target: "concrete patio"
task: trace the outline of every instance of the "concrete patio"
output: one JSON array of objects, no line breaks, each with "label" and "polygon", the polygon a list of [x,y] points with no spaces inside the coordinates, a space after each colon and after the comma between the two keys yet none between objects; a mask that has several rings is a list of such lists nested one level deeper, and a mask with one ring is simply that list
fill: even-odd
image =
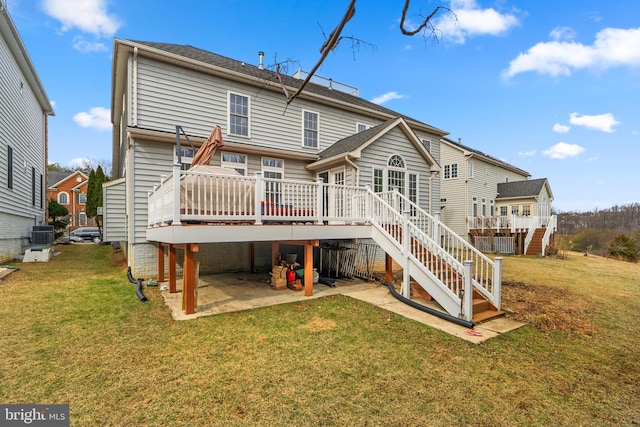
[{"label": "concrete patio", "polygon": [[[200,317],[259,308],[274,305],[320,298],[332,295],[343,295],[363,301],[474,343],[479,343],[525,325],[526,324],[504,317],[498,318],[478,325],[473,329],[477,332],[472,336],[466,328],[409,306],[393,297],[387,288],[378,282],[371,282],[359,279],[338,279],[334,288],[319,283],[314,285],[314,295],[306,298],[303,291],[294,291],[290,289],[275,290],[270,286],[268,273],[254,274],[234,273],[232,274],[220,274],[200,277],[197,292],[198,305],[194,314],[186,315],[182,309],[182,280],[177,280],[177,293],[172,294],[167,290],[161,290],[162,295],[175,320],[188,320]],[[444,311],[434,302],[416,298],[416,302],[437,310]],[[162,289],[166,283],[159,283]]]}]

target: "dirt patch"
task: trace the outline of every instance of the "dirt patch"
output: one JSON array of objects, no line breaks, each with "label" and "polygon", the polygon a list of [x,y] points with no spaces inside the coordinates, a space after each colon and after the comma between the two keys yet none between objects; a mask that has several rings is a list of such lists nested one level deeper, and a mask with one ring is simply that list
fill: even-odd
[{"label": "dirt patch", "polygon": [[122,272],[127,271],[127,260],[122,249],[117,249],[109,252],[109,260],[112,266],[118,268]]},{"label": "dirt patch", "polygon": [[310,332],[319,332],[336,330],[338,327],[336,322],[332,320],[322,318],[315,315],[309,322],[301,326],[301,328],[305,329]]},{"label": "dirt patch", "polygon": [[557,331],[585,336],[593,336],[595,332],[595,327],[592,321],[593,303],[585,298],[563,289],[553,288],[541,285],[533,285],[520,282],[502,282],[502,306],[507,312],[508,317],[529,323],[543,332]]}]

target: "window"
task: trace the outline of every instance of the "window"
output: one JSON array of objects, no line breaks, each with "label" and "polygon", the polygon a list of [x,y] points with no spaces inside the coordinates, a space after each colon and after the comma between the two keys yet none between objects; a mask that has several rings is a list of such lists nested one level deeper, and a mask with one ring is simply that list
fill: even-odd
[{"label": "window", "polygon": [[507,216],[508,214],[508,207],[506,206],[501,206],[500,209],[500,215],[503,216]]},{"label": "window", "polygon": [[485,217],[486,217],[486,199],[483,198],[482,201],[482,216]]},{"label": "window", "polygon": [[303,147],[318,148],[318,131],[319,117],[318,113],[303,110]]},{"label": "window", "polygon": [[383,191],[384,191],[383,186],[383,170],[381,169],[374,169],[373,174],[373,189],[374,193],[379,193]]},{"label": "window", "polygon": [[389,189],[393,189],[397,187],[400,193],[405,194],[405,165],[404,161],[400,155],[394,155],[389,158],[388,165],[389,169],[388,172],[388,178],[387,180]]},{"label": "window", "polygon": [[37,189],[36,184],[36,174],[35,167],[31,167],[31,182],[32,198],[32,206],[36,206]]},{"label": "window", "polygon": [[58,194],[58,203],[61,205],[68,205],[69,203],[69,197],[67,193],[66,192],[62,192]]},{"label": "window", "polygon": [[280,179],[284,179],[284,160],[275,158],[263,157],[262,160],[262,167],[263,177],[267,178]]},{"label": "window", "polygon": [[453,179],[458,177],[458,167],[457,163],[452,163],[454,164],[448,164],[444,165],[444,179]]},{"label": "window", "polygon": [[8,146],[7,153],[7,186],[9,189],[13,189],[13,148],[10,146]]},{"label": "window", "polygon": [[87,226],[87,216],[85,211],[80,211],[78,214],[78,225],[81,226]]},{"label": "window", "polygon": [[39,200],[39,207],[42,208],[43,208],[43,204],[44,186],[43,176],[41,173],[39,177],[39,182],[40,194],[41,196]]},{"label": "window", "polygon": [[473,197],[472,202],[472,214],[474,218],[478,216],[478,207],[477,198],[475,197]]},{"label": "window", "polygon": [[495,209],[494,202],[492,199],[490,202],[490,216],[493,217],[495,216]]},{"label": "window", "polygon": [[[409,181],[408,186],[408,197],[410,201],[417,204],[418,194],[418,176],[415,174],[409,174],[408,177]],[[415,212],[412,213],[415,214]]]},{"label": "window", "polygon": [[78,203],[81,204],[86,204],[87,199],[87,195],[84,193],[80,193],[78,197]]},{"label": "window", "polygon": [[519,207],[517,205],[513,205],[511,208],[511,214],[514,215],[518,215],[519,213]]},{"label": "window", "polygon": [[431,150],[431,141],[427,139],[423,139],[422,142],[423,146],[427,149],[426,150],[430,152]]},{"label": "window", "polygon": [[362,123],[357,123],[356,126],[356,133],[358,133],[368,129],[372,127],[373,126]]},{"label": "window", "polygon": [[190,167],[192,162],[195,155],[196,150],[192,148],[188,147],[180,146],[180,150],[176,145],[174,162],[180,162],[181,166],[181,170],[188,170]]},{"label": "window", "polygon": [[224,153],[223,151],[222,155],[221,166],[223,167],[230,168],[235,170],[243,176],[247,174],[247,159],[246,155],[230,153]]},{"label": "window", "polygon": [[249,114],[250,108],[249,97],[247,96],[229,92],[229,103],[228,107],[229,113],[229,119],[228,130],[229,134],[248,137],[250,136],[249,129]]},{"label": "window", "polygon": [[468,167],[468,174],[469,178],[473,178],[474,176],[474,164],[473,160],[469,160]]},{"label": "window", "polygon": [[531,206],[529,205],[523,205],[522,208],[522,215],[525,216],[530,216],[531,214]]}]

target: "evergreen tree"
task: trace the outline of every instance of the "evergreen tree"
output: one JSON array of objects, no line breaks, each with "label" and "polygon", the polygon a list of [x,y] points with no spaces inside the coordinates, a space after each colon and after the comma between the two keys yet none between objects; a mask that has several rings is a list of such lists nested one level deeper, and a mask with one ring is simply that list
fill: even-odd
[{"label": "evergreen tree", "polygon": [[105,176],[101,166],[98,166],[95,171],[92,169],[89,176],[87,187],[87,192],[86,213],[88,218],[95,218],[96,224],[101,230],[102,222],[102,215],[98,215],[98,207],[103,207],[103,201],[102,184],[109,179]]},{"label": "evergreen tree", "polygon": [[69,213],[67,208],[61,205],[52,198],[48,203],[48,213],[51,220],[48,224],[54,226],[54,230],[56,237],[58,237],[63,234],[64,229],[68,226],[68,217]]}]

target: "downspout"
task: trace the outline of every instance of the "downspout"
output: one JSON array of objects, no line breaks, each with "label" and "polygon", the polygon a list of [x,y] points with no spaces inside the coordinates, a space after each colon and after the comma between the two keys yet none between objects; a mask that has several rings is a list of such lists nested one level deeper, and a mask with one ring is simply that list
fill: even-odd
[{"label": "downspout", "polygon": [[355,170],[356,177],[355,182],[355,186],[359,186],[359,175],[360,169],[349,157],[351,156],[347,155],[345,157],[345,162],[352,166]]}]

